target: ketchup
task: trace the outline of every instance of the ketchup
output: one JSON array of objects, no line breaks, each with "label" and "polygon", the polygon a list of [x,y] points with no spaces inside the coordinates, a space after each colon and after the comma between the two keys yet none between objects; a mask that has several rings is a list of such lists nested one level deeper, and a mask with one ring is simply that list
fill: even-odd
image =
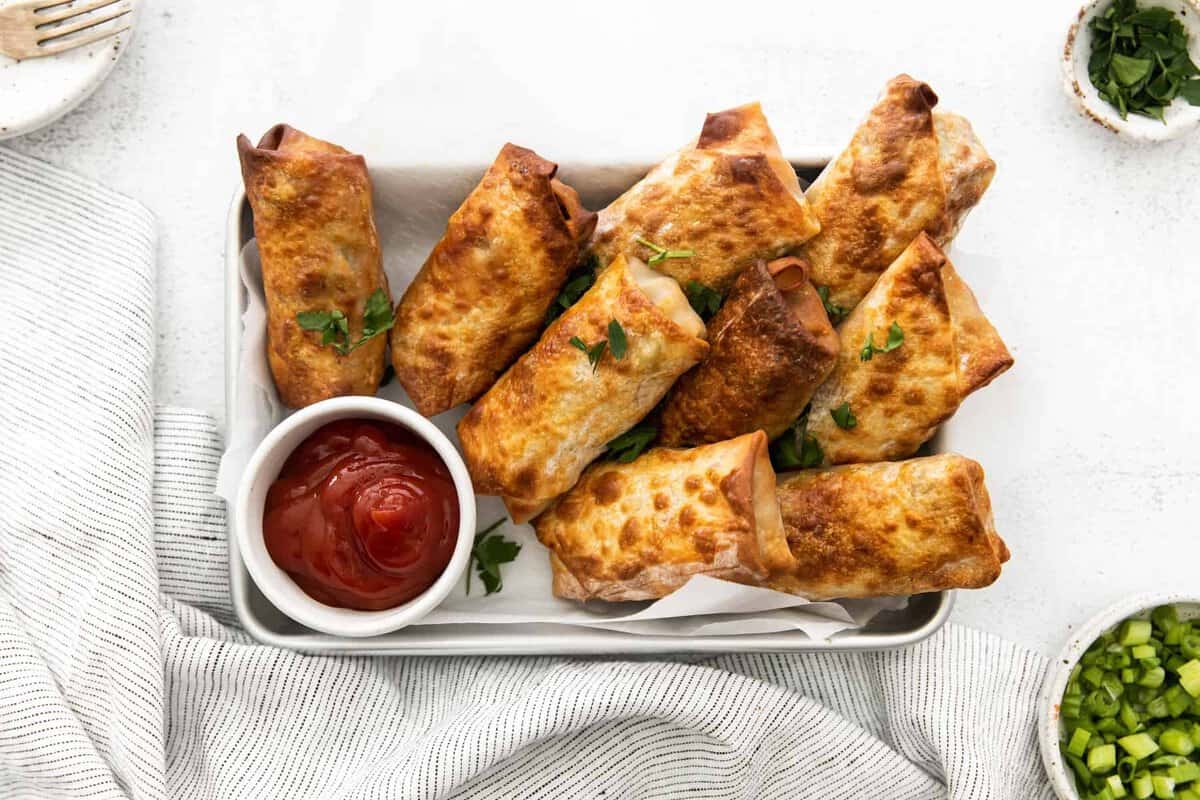
[{"label": "ketchup", "polygon": [[377,421],[345,420],[327,424],[305,439],[289,457],[267,495],[263,524],[265,544],[273,560],[310,596],[326,604],[361,610],[379,610],[397,606],[419,595],[436,581],[448,564],[457,541],[459,511],[456,490],[446,465],[429,445],[397,425]]}]

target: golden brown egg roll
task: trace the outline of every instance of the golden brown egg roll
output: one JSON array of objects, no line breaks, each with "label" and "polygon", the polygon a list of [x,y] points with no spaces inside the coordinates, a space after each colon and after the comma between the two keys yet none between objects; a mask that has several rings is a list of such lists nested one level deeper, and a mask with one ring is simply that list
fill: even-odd
[{"label": "golden brown egg roll", "polygon": [[[703,321],[695,314],[677,283],[635,259],[620,256],[601,272],[593,286],[545,331],[536,345],[513,364],[457,425],[464,456],[478,494],[501,495],[515,523],[530,520],[575,483],[587,465],[604,451],[608,442],[637,423],[661,400],[675,380],[701,359],[708,349]],[[571,340],[593,347],[608,339],[608,328],[614,320],[623,328],[628,349],[619,360],[609,346],[595,365]]]},{"label": "golden brown egg roll", "polygon": [[761,429],[773,440],[797,418],[833,367],[839,351],[838,337],[830,323],[819,296],[807,278],[805,262],[790,256],[767,264],[759,262],[739,275],[724,303],[708,324],[710,351],[705,360],[678,380],[664,403],[659,422],[659,443],[668,446],[716,442]]},{"label": "golden brown egg roll", "polygon": [[655,252],[636,240],[640,237],[664,249],[694,252],[692,257],[663,259],[652,266],[684,283],[693,279],[723,293],[729,288],[738,274],[757,260],[783,256],[816,234],[820,226],[805,200],[792,166],[784,159],[758,102],[708,115],[698,140],[667,159],[601,212],[590,246],[604,264],[623,253],[647,259]]},{"label": "golden brown egg roll", "polygon": [[996,168],[964,117],[932,111],[938,97],[928,85],[902,74],[888,82],[884,93],[855,133],[848,147],[825,169],[805,194],[821,225],[821,233],[803,246],[803,255],[812,265],[812,283],[829,288],[829,301],[848,309],[855,307],[881,274],[922,230],[928,232],[944,246],[956,233],[964,217],[983,195]]},{"label": "golden brown egg roll", "polygon": [[[835,464],[892,460],[910,457],[959,406],[965,398],[1011,367],[1014,360],[951,263],[928,235],[922,233],[893,263],[838,330],[842,348],[832,374],[814,393],[807,429],[820,443],[828,463]],[[868,361],[861,358],[868,335],[877,347],[886,343],[893,322],[903,331],[903,344],[889,352],[876,352]],[[856,420],[853,427],[842,428],[830,412],[846,403]]]},{"label": "golden brown egg roll", "polygon": [[301,329],[295,315],[307,311],[341,311],[347,318],[351,343],[361,338],[366,300],[378,289],[389,291],[373,216],[370,180],[363,157],[285,125],[277,125],[266,133],[255,148],[243,134],[237,141],[246,194],[252,210],[267,309],[267,359],[282,403],[296,409],[336,395],[375,395],[383,374],[386,337],[378,335],[345,356],[321,343],[322,333]]},{"label": "golden brown egg roll", "polygon": [[428,417],[475,398],[488,389],[503,370],[536,340],[548,309],[580,255],[580,248],[595,227],[596,215],[582,207],[575,190],[554,178],[558,166],[527,149],[507,143],[482,179],[450,219],[445,232],[398,304],[396,323],[391,333],[392,359],[396,374],[418,410]]},{"label": "golden brown egg roll", "polygon": [[655,448],[630,463],[599,462],[588,469],[575,487],[533,523],[540,541],[549,548],[555,596],[578,600],[634,601],[661,598],[699,574],[747,584],[759,584],[771,573],[794,568],[781,523],[765,434],[757,432],[734,439],[687,450]]},{"label": "golden brown egg roll", "polygon": [[983,469],[978,463],[953,453],[893,463],[857,464],[821,470],[807,470],[779,475],[777,492],[788,543],[795,565],[790,572],[775,574],[768,586],[814,600],[905,595],[959,588],[981,588],[997,580],[1010,552],[995,530]]}]

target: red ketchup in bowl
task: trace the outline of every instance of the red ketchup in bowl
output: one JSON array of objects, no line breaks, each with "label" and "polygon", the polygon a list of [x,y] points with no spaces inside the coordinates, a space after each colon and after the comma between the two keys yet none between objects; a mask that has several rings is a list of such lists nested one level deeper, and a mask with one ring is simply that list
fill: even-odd
[{"label": "red ketchup in bowl", "polygon": [[325,425],[304,440],[289,457],[267,494],[263,524],[265,545],[274,562],[313,598],[326,604],[360,610],[382,610],[405,603],[428,589],[447,567],[457,541],[459,514],[457,493],[446,465],[431,446],[400,426],[375,420],[342,420]]}]

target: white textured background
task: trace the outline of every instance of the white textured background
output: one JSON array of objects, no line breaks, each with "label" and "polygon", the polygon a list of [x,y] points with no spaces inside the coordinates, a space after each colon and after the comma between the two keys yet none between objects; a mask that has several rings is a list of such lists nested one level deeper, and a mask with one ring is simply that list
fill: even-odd
[{"label": "white textured background", "polygon": [[1127,594],[1168,584],[1200,591],[1200,422],[1200,209],[1200,136],[1149,148],[1126,144],[1075,116],[1061,89],[1057,59],[1076,3],[1068,0],[812,3],[791,2],[545,4],[147,0],[134,43],[105,85],[76,111],[47,129],[8,143],[17,149],[103,182],[146,203],[160,219],[159,399],[223,414],[222,255],[226,208],[238,178],[233,138],[285,119],[318,135],[338,133],[347,146],[384,147],[415,161],[488,161],[506,138],[532,147],[553,160],[654,159],[693,135],[705,111],[761,98],[786,151],[833,151],[840,147],[886,78],[903,70],[933,84],[945,107],[968,115],[1000,166],[998,176],[957,242],[961,270],[1017,356],[1016,368],[967,404],[952,425],[953,445],[985,465],[1000,528],[1014,558],[995,587],[959,596],[955,619],[1050,653],[1064,641],[1070,626]]}]

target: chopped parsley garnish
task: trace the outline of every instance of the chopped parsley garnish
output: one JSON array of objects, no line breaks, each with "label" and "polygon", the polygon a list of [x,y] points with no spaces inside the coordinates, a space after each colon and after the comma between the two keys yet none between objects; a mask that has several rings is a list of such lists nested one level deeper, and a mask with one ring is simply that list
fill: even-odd
[{"label": "chopped parsley garnish", "polygon": [[829,319],[830,323],[835,326],[839,324],[850,313],[849,309],[830,301],[830,290],[828,286],[819,286],[816,289]]},{"label": "chopped parsley garnish", "polygon": [[1088,67],[1089,78],[1101,98],[1117,109],[1122,119],[1133,113],[1164,121],[1164,110],[1179,96],[1192,105],[1200,105],[1200,68],[1191,60],[1188,50],[1188,33],[1175,12],[1163,7],[1140,8],[1135,0],[1114,0],[1107,8],[1088,22],[1093,38]]},{"label": "chopped parsley garnish", "polygon": [[881,348],[875,345],[873,339],[873,332],[869,333],[860,352],[860,361],[870,361],[874,354],[891,352],[901,346],[904,340],[904,334],[897,322],[893,321],[890,327],[885,345]]},{"label": "chopped parsley garnish", "polygon": [[683,287],[688,300],[694,311],[705,321],[711,318],[722,306],[723,298],[721,294],[707,285],[695,280],[688,280]]},{"label": "chopped parsley garnish", "polygon": [[628,463],[633,461],[653,442],[657,435],[657,430],[655,426],[643,423],[636,426],[608,442],[607,447],[608,457],[620,463]]},{"label": "chopped parsley garnish", "polygon": [[384,289],[378,288],[368,297],[364,309],[362,333],[358,340],[351,344],[350,337],[349,320],[341,310],[336,309],[324,311],[306,311],[297,313],[296,319],[302,330],[322,332],[321,345],[332,346],[335,351],[341,355],[347,355],[376,336],[390,329],[394,324],[394,314],[390,299]]},{"label": "chopped parsley garnish", "polygon": [[[493,532],[505,522],[505,518],[501,518],[476,534],[471,555],[473,563],[484,586],[486,595],[501,591],[504,586],[500,569],[501,565],[515,560],[521,549],[521,545]],[[471,581],[471,572],[467,571],[466,594],[470,595]]]},{"label": "chopped parsley garnish", "polygon": [[857,424],[857,419],[851,409],[849,402],[844,402],[839,407],[830,410],[831,416],[839,428],[847,430],[854,428]]},{"label": "chopped parsley garnish", "polygon": [[589,254],[583,263],[572,273],[547,311],[545,321],[547,325],[578,301],[594,283],[601,266],[599,259],[595,254]]},{"label": "chopped parsley garnish", "polygon": [[613,318],[607,326],[608,338],[589,345],[577,336],[572,336],[568,341],[570,345],[585,353],[595,373],[606,349],[610,351],[616,360],[620,360],[625,357],[628,346],[626,333],[620,323]]},{"label": "chopped parsley garnish", "polygon": [[634,238],[636,242],[652,250],[654,254],[647,260],[647,264],[652,266],[668,259],[677,259],[690,258],[695,256],[695,252],[689,249],[677,250],[673,250],[659,246],[651,242],[640,236]]},{"label": "chopped parsley garnish", "polygon": [[820,466],[824,460],[824,453],[816,437],[807,432],[808,417],[810,408],[806,407],[803,413],[777,438],[770,444],[769,451],[773,467],[778,471],[799,468],[811,468]]}]

